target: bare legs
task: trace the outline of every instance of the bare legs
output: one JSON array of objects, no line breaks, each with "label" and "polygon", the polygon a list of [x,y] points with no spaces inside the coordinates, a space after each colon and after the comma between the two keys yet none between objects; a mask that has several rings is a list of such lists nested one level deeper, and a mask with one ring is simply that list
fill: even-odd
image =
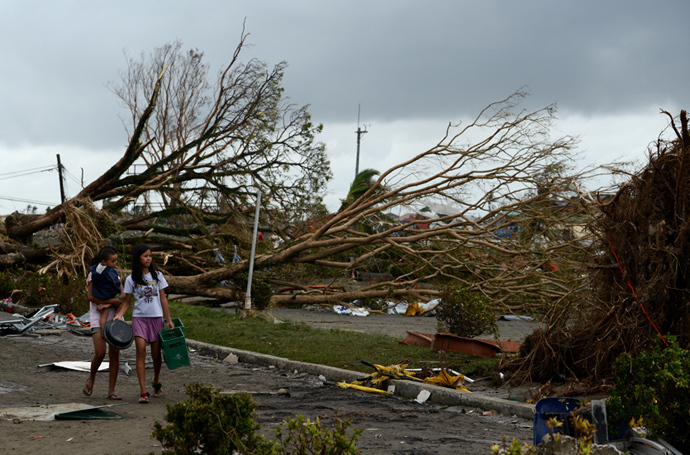
[{"label": "bare legs", "polygon": [[151,343],[151,354],[153,362],[154,370],[154,376],[153,380],[154,388],[154,397],[160,397],[161,393],[160,382],[160,374],[162,362],[161,350],[160,341]]},{"label": "bare legs", "polygon": [[[135,336],[136,356],[136,364],[137,376],[140,387],[140,394],[147,394],[145,370],[146,366],[146,341],[141,337]],[[162,358],[160,348],[160,341],[150,343],[151,356],[153,363],[154,374],[153,381],[155,383],[159,383],[160,379],[160,374],[162,362]]]},{"label": "bare legs", "polygon": [[120,363],[119,358],[120,350],[109,346],[108,352],[109,360],[109,386],[108,397],[115,399],[119,399],[115,392],[115,387],[117,379],[119,372]]},{"label": "bare legs", "polygon": [[[105,357],[106,351],[106,343],[101,332],[96,332],[92,334],[92,339],[94,347],[94,355],[92,359],[89,376],[84,391],[85,394],[90,395],[94,385],[97,372]],[[115,387],[119,371],[119,350],[110,347],[108,348],[109,360],[109,390],[108,395],[110,396],[114,394]]]},{"label": "bare legs", "polygon": [[139,382],[140,388],[140,394],[144,394],[147,393],[145,379],[145,375],[146,347],[146,342],[143,337],[135,336],[136,358],[136,367],[137,377]]}]

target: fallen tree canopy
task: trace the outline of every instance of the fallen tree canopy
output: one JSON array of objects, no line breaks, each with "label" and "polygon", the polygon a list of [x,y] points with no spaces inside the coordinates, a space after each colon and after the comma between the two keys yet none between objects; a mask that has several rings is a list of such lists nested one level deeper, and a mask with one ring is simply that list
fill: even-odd
[{"label": "fallen tree canopy", "polygon": [[[301,223],[277,224],[272,200],[264,200],[261,223],[273,227],[286,242],[277,248],[270,248],[264,243],[255,260],[256,270],[266,270],[284,264],[308,264],[346,276],[373,263],[397,278],[393,281],[375,283],[355,292],[336,294],[275,296],[276,303],[288,299],[306,302],[385,297],[428,299],[437,292],[417,285],[433,280],[457,283],[483,293],[509,310],[541,310],[555,300],[569,300],[579,285],[582,253],[587,240],[573,234],[574,227],[584,224],[592,203],[578,193],[575,185],[580,175],[568,175],[562,163],[568,156],[572,142],[569,138],[549,140],[548,126],[554,110],[550,108],[530,113],[512,111],[524,94],[520,92],[503,101],[490,106],[464,128],[449,126],[447,136],[434,147],[382,173],[365,193],[337,213]],[[58,272],[73,273],[84,271],[87,258],[109,239],[127,253],[131,244],[144,241],[152,244],[170,278],[171,287],[178,293],[230,299],[233,292],[216,285],[249,268],[251,210],[209,212],[189,203],[169,217],[133,214],[123,211],[125,197],[98,210],[87,196],[101,198],[104,187],[109,195],[122,184],[129,188],[128,177],[118,178],[146,147],[134,138],[122,158],[113,168],[73,199],[44,215],[24,215],[7,218],[6,228],[10,237],[19,238],[54,221],[63,221],[60,245],[51,249],[52,265]],[[238,246],[241,260],[225,265],[213,260],[216,248],[226,257],[234,257],[233,248]],[[465,134],[486,131],[486,138],[475,144],[457,145]],[[394,212],[413,213],[411,218],[393,220]],[[451,213],[428,209],[439,205],[452,208]],[[156,176],[143,187],[152,189],[160,178]],[[157,97],[155,92],[150,99],[151,113]],[[143,131],[147,115],[138,122]]]},{"label": "fallen tree canopy", "polygon": [[[337,213],[327,214],[321,200],[330,171],[324,145],[314,140],[322,126],[313,124],[305,107],[300,109],[283,102],[281,82],[285,63],[270,69],[260,61],[238,62],[247,35],[243,33],[239,45],[213,87],[206,80],[208,70],[199,51],[182,52],[180,42],[158,48],[148,59],[132,60],[116,94],[130,110],[132,122],[129,144],[120,160],[71,199],[41,215],[14,214],[6,218],[5,230],[9,239],[0,245],[6,254],[19,243],[29,244],[34,233],[56,226],[60,241],[51,247],[48,261],[24,253],[23,262],[37,264],[45,273],[84,274],[90,257],[104,244],[114,244],[126,262],[133,243],[150,243],[174,293],[212,297],[219,300],[238,298],[232,279],[248,270],[257,190],[262,191],[259,224],[281,242],[259,242],[254,264],[260,281],[283,279],[286,268],[297,265],[326,281],[365,270],[390,274],[390,281],[367,283],[353,291],[332,294],[329,289],[274,296],[274,301],[305,302],[388,298],[428,300],[438,292],[425,284],[461,286],[489,297],[502,312],[544,312],[553,305],[564,306],[577,299],[585,283],[583,255],[589,243],[584,230],[595,204],[580,188],[586,172],[572,172],[573,137],[550,138],[550,128],[555,112],[553,105],[530,113],[520,108],[524,91],[488,106],[467,124],[449,125],[439,143],[384,172],[370,171],[354,185]],[[147,170],[131,171],[142,162]]]},{"label": "fallen tree canopy", "polygon": [[546,329],[537,331],[526,340],[518,357],[507,365],[517,372],[519,377],[542,382],[565,379],[588,382],[594,387],[609,387],[615,359],[624,352],[635,356],[658,343],[665,343],[659,336],[675,335],[681,348],[690,349],[690,294],[687,289],[690,282],[690,141],[686,111],[680,113],[680,131],[676,127],[674,119],[668,112],[661,111],[671,119],[671,128],[676,137],[670,140],[659,139],[650,147],[648,164],[622,185],[611,200],[600,199],[601,215],[592,225],[597,239],[595,260],[591,275],[591,301],[587,307],[562,309],[554,309],[545,320]]},{"label": "fallen tree canopy", "polygon": [[[577,184],[582,175],[570,175],[566,166],[573,140],[569,138],[550,140],[547,130],[554,111],[551,107],[531,113],[512,113],[525,93],[517,93],[503,101],[491,105],[465,127],[449,125],[446,136],[432,148],[384,172],[356,200],[346,203],[339,212],[304,222],[281,223],[270,198],[263,199],[260,224],[269,227],[285,242],[275,246],[260,242],[255,261],[256,271],[277,270],[283,264],[301,264],[315,267],[327,277],[349,276],[358,269],[385,272],[396,279],[363,285],[359,290],[332,294],[327,287],[322,291],[273,296],[275,302],[307,303],[390,298],[427,300],[436,296],[437,291],[419,283],[453,283],[485,294],[509,311],[542,311],[554,301],[570,301],[581,284],[582,254],[587,244],[585,235],[575,233],[592,211],[592,202],[578,192]],[[152,216],[124,211],[125,202],[106,203],[100,210],[85,196],[97,196],[104,187],[110,195],[122,183],[129,189],[129,177],[117,178],[145,147],[133,138],[122,159],[107,173],[74,198],[44,215],[15,215],[6,222],[7,233],[16,240],[54,220],[62,222],[59,245],[51,249],[52,262],[45,269],[71,274],[86,270],[84,264],[103,243],[113,242],[126,256],[132,243],[150,242],[174,292],[229,300],[237,297],[235,290],[216,285],[248,270],[253,207],[213,211],[194,206],[194,201]],[[486,134],[479,142],[460,144],[465,135],[475,135],[477,130]],[[237,262],[224,264],[217,261],[216,249],[223,257],[234,258],[234,247],[239,253]],[[143,184],[147,188],[154,188],[159,176]],[[151,107],[156,103],[156,92],[150,98]],[[412,215],[395,218],[395,212]]]}]

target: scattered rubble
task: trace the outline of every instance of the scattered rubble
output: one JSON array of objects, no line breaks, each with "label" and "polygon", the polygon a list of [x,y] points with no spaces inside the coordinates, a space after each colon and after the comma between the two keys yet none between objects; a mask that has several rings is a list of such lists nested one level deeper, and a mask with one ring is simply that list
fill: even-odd
[{"label": "scattered rubble", "polygon": [[[58,304],[52,304],[32,311],[25,315],[18,314],[13,312],[14,320],[10,320],[0,321],[0,336],[27,336],[40,337],[40,335],[31,332],[38,329],[63,329],[75,331],[79,333],[81,328],[90,326],[89,312],[77,319],[71,314],[62,317],[57,314]],[[13,306],[13,311],[16,307],[17,306]]]}]

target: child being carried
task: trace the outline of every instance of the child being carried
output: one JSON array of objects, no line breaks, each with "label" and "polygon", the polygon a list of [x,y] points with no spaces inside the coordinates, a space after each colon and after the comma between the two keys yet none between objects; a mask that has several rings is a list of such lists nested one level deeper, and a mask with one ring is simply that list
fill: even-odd
[{"label": "child being carried", "polygon": [[[122,289],[120,278],[116,270],[117,266],[117,251],[111,247],[104,247],[99,253],[98,257],[94,258],[90,269],[93,286],[92,291],[93,296],[101,300],[107,300],[119,297]],[[109,304],[104,308],[99,304],[100,318],[100,326],[102,329],[107,321],[108,310]]]}]

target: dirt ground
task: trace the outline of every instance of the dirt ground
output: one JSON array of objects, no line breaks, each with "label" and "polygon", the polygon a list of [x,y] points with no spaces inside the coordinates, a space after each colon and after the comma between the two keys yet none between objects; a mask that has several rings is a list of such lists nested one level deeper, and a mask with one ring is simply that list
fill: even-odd
[{"label": "dirt ground", "polygon": [[[89,373],[63,369],[40,371],[36,366],[63,361],[87,361],[91,358],[92,344],[90,337],[76,335],[70,332],[50,330],[39,337],[0,337],[0,413],[7,407],[37,407],[71,403],[82,403],[94,406],[114,405],[110,410],[120,415],[123,419],[34,421],[7,417],[0,418],[0,453],[7,454],[136,454],[161,453],[163,448],[150,436],[155,420],[165,424],[166,402],[185,400],[184,385],[190,382],[208,383],[226,391],[251,393],[258,406],[256,417],[266,435],[271,437],[276,426],[287,418],[300,414],[310,419],[320,418],[322,423],[332,427],[334,413],[351,420],[354,427],[364,430],[357,444],[363,454],[487,454],[491,444],[500,442],[503,436],[529,442],[532,438],[532,422],[518,417],[497,414],[485,415],[480,409],[445,408],[429,403],[419,403],[397,397],[382,397],[325,384],[317,377],[295,371],[289,372],[248,364],[225,364],[194,352],[190,353],[191,366],[170,371],[163,367],[164,396],[145,405],[137,403],[138,385],[135,372],[120,373],[116,391],[125,398],[120,402],[107,401],[107,373],[99,373],[91,398],[80,393]],[[278,319],[299,318],[311,324],[350,326],[356,330],[364,330],[364,326],[382,324],[402,338],[407,330],[426,331],[426,324],[435,324],[435,318],[378,317],[339,316],[331,323],[332,316],[324,313],[277,310],[271,313]],[[121,358],[134,366],[134,349],[122,351]],[[288,390],[289,395],[277,395],[280,388]],[[0,312],[0,320],[11,316]],[[152,371],[148,369],[147,377],[150,382]],[[520,330],[528,331],[531,326],[527,325]]]}]

